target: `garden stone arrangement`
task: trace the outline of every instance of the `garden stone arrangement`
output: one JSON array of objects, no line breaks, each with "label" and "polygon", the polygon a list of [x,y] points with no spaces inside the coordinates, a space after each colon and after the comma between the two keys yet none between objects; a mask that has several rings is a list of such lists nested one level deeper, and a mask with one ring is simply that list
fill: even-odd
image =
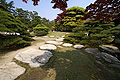
[{"label": "garden stone arrangement", "polygon": [[[105,46],[104,47],[105,50],[101,50],[103,51],[92,48],[86,48],[85,51],[92,54],[96,57],[96,62],[101,62],[98,64],[102,64],[101,61],[103,60],[107,63],[109,67],[119,68],[120,70],[120,59],[119,61],[117,57],[112,55],[112,54],[109,53],[110,49],[113,53],[114,51],[114,55],[120,51],[115,47],[114,46],[110,47],[112,46],[107,45]],[[107,47],[109,46],[109,48]],[[100,45],[100,47],[101,47],[101,46]],[[102,48],[103,48],[103,47],[102,46]],[[116,53],[115,54],[115,52],[116,52]]]},{"label": "garden stone arrangement", "polygon": [[28,63],[31,68],[35,67],[39,67],[43,65],[48,62],[49,58],[50,59],[51,56],[52,58],[52,53],[50,51],[42,50],[33,49],[29,49],[27,50],[19,53],[14,57],[17,61],[18,60],[24,63]]},{"label": "garden stone arrangement", "polygon": [[13,80],[17,78],[18,76],[24,73],[26,69],[18,65],[14,62],[9,62],[11,63],[8,63],[4,65],[0,66],[0,80]]},{"label": "garden stone arrangement", "polygon": [[[81,51],[81,50],[85,50],[84,51],[93,55],[96,57],[96,63],[101,64],[99,65],[103,65],[102,60],[101,62],[102,58],[105,62],[109,63],[109,67],[120,68],[120,61],[113,55],[111,54],[115,54],[117,53],[118,55],[119,51],[118,48],[113,46],[107,45],[103,45],[98,48],[99,49],[91,48],[87,48],[83,45],[79,44],[74,45],[69,43],[64,43],[63,40],[64,40],[63,36],[58,38],[54,38],[54,40],[48,41],[50,40],[46,40],[44,44],[40,45],[37,49],[31,48],[28,49],[21,52],[18,52],[15,56],[14,58],[17,60],[22,62],[25,63],[29,64],[29,67],[34,68],[40,67],[46,64],[53,55],[50,51],[56,50],[58,48],[65,48],[69,47],[68,48],[72,47]],[[0,67],[0,80],[13,80],[15,79],[22,74],[24,74],[26,70],[26,69],[20,66],[14,62],[13,62],[6,64]],[[113,53],[110,53],[111,52]]]},{"label": "garden stone arrangement", "polygon": [[56,50],[58,48],[54,45],[50,44],[45,44],[39,47],[41,48],[39,49],[44,50]]}]

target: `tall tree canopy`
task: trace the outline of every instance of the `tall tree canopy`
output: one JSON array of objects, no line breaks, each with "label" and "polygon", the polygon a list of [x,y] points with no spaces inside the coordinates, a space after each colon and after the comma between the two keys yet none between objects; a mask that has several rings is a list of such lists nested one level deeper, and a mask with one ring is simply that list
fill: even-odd
[{"label": "tall tree canopy", "polygon": [[[92,5],[91,3],[88,7],[87,5],[86,11],[88,11],[89,12],[87,16],[86,15],[85,19],[88,18],[92,18],[93,20],[93,18],[97,20],[98,20],[102,19],[106,21],[111,21],[109,20],[113,19],[111,20],[118,19],[119,16],[117,15],[120,15],[120,0],[96,0]],[[51,3],[55,3],[53,7],[53,8],[57,8],[63,11],[63,13],[59,14],[58,15],[56,20],[61,20],[61,17],[64,17],[65,12],[66,14],[67,2],[69,0],[52,0]],[[41,1],[39,0],[31,0],[35,3],[32,4],[37,5],[38,5],[38,1]],[[22,0],[27,3],[28,0]]]},{"label": "tall tree canopy", "polygon": [[[51,3],[54,3],[53,9],[54,7],[54,9],[57,8],[63,11],[62,13],[58,14],[56,21],[57,20],[61,20],[61,17],[64,17],[65,13],[66,13],[67,3],[68,0],[51,0]],[[35,5],[35,6],[39,4],[37,3],[41,0],[31,0],[33,1],[33,5]],[[27,3],[28,0],[22,0],[26,3]]]},{"label": "tall tree canopy", "polygon": [[120,0],[97,0],[92,4],[90,4],[90,5],[86,7],[86,11],[88,11],[88,13],[85,18],[89,18],[97,20],[104,19],[102,20],[109,21],[114,20],[119,18],[120,12]]}]

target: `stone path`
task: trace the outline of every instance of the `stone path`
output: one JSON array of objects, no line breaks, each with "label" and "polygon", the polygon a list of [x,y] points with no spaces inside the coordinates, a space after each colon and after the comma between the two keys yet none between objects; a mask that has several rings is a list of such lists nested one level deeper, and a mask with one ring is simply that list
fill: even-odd
[{"label": "stone path", "polygon": [[[6,53],[5,56],[0,57],[1,61],[0,59],[0,80],[13,80],[17,78],[19,76],[25,72],[25,68],[22,67],[18,65],[14,62],[12,62],[13,58],[15,58],[15,59],[25,63],[28,63],[31,68],[35,67],[39,67],[43,65],[49,61],[50,57],[52,57],[52,53],[49,51],[54,50],[58,49],[56,48],[72,47],[76,48],[77,49],[81,49],[86,47],[82,45],[77,44],[79,45],[75,45],[68,43],[63,43],[64,38],[64,34],[62,37],[56,38],[55,37],[51,35],[50,39],[48,36],[38,37],[33,37],[33,39],[37,40],[42,39],[40,40],[44,40],[44,42],[37,42],[37,43],[32,45],[28,47],[27,47],[17,50]],[[110,55],[108,55],[104,53],[100,54],[100,52],[92,48],[86,48],[85,50],[86,52],[94,54],[95,56],[99,57],[104,56],[101,58],[103,58],[107,61],[109,62],[114,61],[119,63],[119,61],[117,59]],[[112,66],[118,67],[120,66],[116,65],[112,64],[114,65],[109,65]]]}]

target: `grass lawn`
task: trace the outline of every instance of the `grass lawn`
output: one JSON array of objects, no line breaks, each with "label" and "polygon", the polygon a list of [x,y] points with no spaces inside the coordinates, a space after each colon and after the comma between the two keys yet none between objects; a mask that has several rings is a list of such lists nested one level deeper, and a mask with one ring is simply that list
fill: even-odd
[{"label": "grass lawn", "polygon": [[65,48],[63,49],[59,49],[53,52],[53,56],[47,64],[39,68],[32,69],[28,68],[26,69],[28,69],[25,74],[24,74],[17,79],[18,80],[119,80],[119,78],[115,76],[117,75],[115,74],[113,74],[103,69],[97,67],[94,62],[95,61],[93,56],[91,54],[87,54],[82,51],[83,50],[78,50],[71,48]]}]

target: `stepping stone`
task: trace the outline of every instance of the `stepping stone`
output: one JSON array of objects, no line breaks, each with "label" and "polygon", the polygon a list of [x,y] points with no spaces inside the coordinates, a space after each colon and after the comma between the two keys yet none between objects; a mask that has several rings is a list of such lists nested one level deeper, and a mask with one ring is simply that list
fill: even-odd
[{"label": "stepping stone", "polygon": [[64,38],[60,38],[56,39],[56,41],[60,42],[64,40]]},{"label": "stepping stone", "polygon": [[49,36],[42,36],[46,38]]},{"label": "stepping stone", "polygon": [[46,41],[47,44],[53,44],[59,46],[57,45],[62,45],[63,43],[63,42],[51,41]]},{"label": "stepping stone", "polygon": [[58,48],[54,45],[50,44],[45,44],[41,46],[40,45],[40,49],[45,50],[56,50]]},{"label": "stepping stone", "polygon": [[74,45],[74,48],[79,49],[84,48],[84,45]]},{"label": "stepping stone", "polygon": [[28,63],[31,68],[35,67],[39,67],[43,65],[49,61],[50,57],[52,57],[52,53],[49,51],[43,50],[39,50],[30,48],[30,49],[27,50],[22,52],[18,53],[17,54],[14,58],[24,63]]},{"label": "stepping stone", "polygon": [[4,65],[0,66],[0,80],[14,80],[19,76],[25,72],[25,68],[22,67],[18,65],[14,62],[9,62],[11,63],[8,63]]},{"label": "stepping stone", "polygon": [[64,36],[63,34],[62,38],[66,37]]},{"label": "stepping stone", "polygon": [[73,45],[69,43],[64,43],[63,46],[66,47],[71,47]]},{"label": "stepping stone", "polygon": [[60,48],[64,48],[62,46],[58,46]]},{"label": "stepping stone", "polygon": [[56,36],[50,36],[50,38],[54,38]]}]

